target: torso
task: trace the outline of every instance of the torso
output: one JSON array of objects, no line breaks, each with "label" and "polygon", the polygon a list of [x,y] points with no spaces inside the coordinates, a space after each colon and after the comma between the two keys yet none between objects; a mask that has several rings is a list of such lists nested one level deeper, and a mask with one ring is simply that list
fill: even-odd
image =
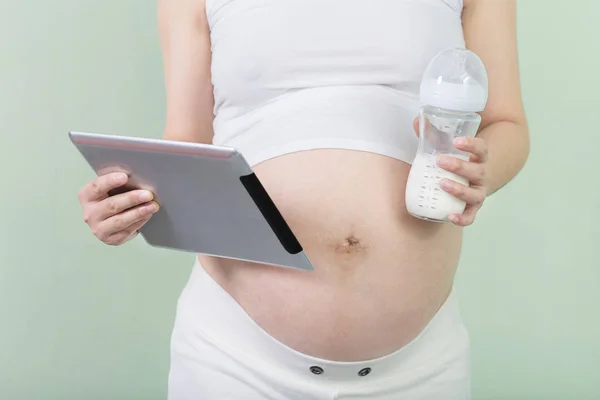
[{"label": "torso", "polygon": [[[240,147],[317,269],[313,273],[201,256],[202,265],[219,284],[230,293],[259,325],[281,342],[303,353],[332,360],[351,361],[370,359],[389,354],[411,341],[426,325],[445,300],[451,289],[460,253],[461,233],[457,227],[418,220],[408,214],[404,201],[405,187],[416,142],[411,122],[415,115],[419,75],[428,60],[445,47],[463,45],[460,33],[460,10],[451,9],[450,2],[456,7],[460,0],[377,0],[368,13],[362,1],[247,0],[207,0],[207,13],[213,36],[213,75],[216,107],[215,142]],[[265,37],[260,18],[263,7],[289,31],[285,58],[274,57],[275,67],[266,68],[259,54],[271,54],[282,42]],[[227,67],[236,35],[225,25],[234,21],[247,37],[255,37],[255,47],[244,46],[245,68],[256,75],[252,78],[241,76],[235,86],[228,78],[240,71],[237,67]],[[321,47],[312,52],[298,32],[302,28],[323,45],[345,37],[346,48],[335,54]],[[315,94],[306,106],[289,96],[308,96],[327,86],[335,88],[317,109],[313,106],[325,97]],[[346,102],[353,92],[358,94],[367,89],[365,112]],[[302,130],[313,138],[312,147],[288,146]],[[297,55],[315,57],[303,66],[283,64]],[[368,64],[369,68],[342,68],[352,58]],[[375,20],[379,22],[379,36],[368,36],[368,25]],[[426,32],[440,26],[435,37],[445,30],[442,40],[433,40]],[[327,145],[319,148],[318,140],[331,132]],[[278,144],[271,153],[257,151],[274,143]],[[408,32],[402,25],[415,18],[411,26],[418,30]],[[298,5],[315,7],[304,15]],[[408,14],[390,18],[386,14],[403,11]],[[320,60],[333,68],[330,72],[318,65]],[[317,13],[312,24],[301,20]],[[280,120],[287,113],[298,118]],[[356,144],[359,137],[364,143],[365,149]],[[384,148],[388,142],[390,151],[375,151]],[[291,135],[286,136],[286,121]],[[389,37],[380,36],[388,29]],[[293,14],[286,7],[297,8]],[[398,35],[397,43],[389,38]],[[336,18],[346,21],[338,24]]]}]

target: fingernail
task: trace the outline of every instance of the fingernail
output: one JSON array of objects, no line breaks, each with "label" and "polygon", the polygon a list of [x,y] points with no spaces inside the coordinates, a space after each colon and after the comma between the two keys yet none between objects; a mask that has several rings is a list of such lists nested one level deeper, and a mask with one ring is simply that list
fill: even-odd
[{"label": "fingernail", "polygon": [[453,214],[454,215],[450,215],[449,218],[450,222],[454,223],[454,224],[458,223],[458,218],[457,216]]},{"label": "fingernail", "polygon": [[154,202],[151,203],[145,206],[145,208],[148,212],[153,213],[157,212],[159,208],[158,204]]},{"label": "fingernail", "polygon": [[139,197],[142,202],[146,202],[151,200],[153,199],[153,195],[152,193],[148,191],[145,191],[141,193]]},{"label": "fingernail", "polygon": [[452,187],[451,183],[447,180],[442,180],[440,183],[440,187],[445,190],[450,190]]},{"label": "fingernail", "polygon": [[115,175],[115,178],[114,178],[117,183],[125,183],[128,179],[128,178],[127,174],[123,173],[119,173]]},{"label": "fingernail", "polygon": [[450,165],[450,160],[449,158],[445,156],[442,156],[438,158],[438,165],[442,167],[449,167]]},{"label": "fingernail", "polygon": [[467,143],[467,139],[463,137],[460,137],[455,139],[455,144],[458,145],[466,145]]}]

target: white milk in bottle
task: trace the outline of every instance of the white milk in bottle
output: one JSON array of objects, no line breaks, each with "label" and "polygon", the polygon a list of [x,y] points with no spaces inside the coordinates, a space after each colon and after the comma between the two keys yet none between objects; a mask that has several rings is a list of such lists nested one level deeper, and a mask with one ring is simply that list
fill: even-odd
[{"label": "white milk in bottle", "polygon": [[469,186],[468,180],[439,167],[437,162],[440,156],[449,156],[469,160],[469,154],[458,150],[453,143],[456,137],[472,137],[476,135],[482,118],[477,113],[484,109],[487,101],[487,73],[481,60],[471,51],[464,49],[449,49],[440,53],[431,61],[424,74],[420,90],[421,108],[419,118],[419,146],[409,174],[406,190],[406,206],[409,213],[418,218],[434,221],[445,222],[451,214],[461,214],[465,208],[465,202],[442,190],[440,184],[444,178]]},{"label": "white milk in bottle", "polygon": [[436,157],[432,155],[422,154],[418,154],[413,162],[412,167],[407,186],[406,201],[406,205],[409,212],[413,215],[426,219],[438,221],[446,220],[449,215],[456,213],[462,213],[466,206],[465,202],[440,189],[440,181],[444,178],[453,180],[464,185],[468,184],[467,180],[452,173],[442,169],[438,166]]}]

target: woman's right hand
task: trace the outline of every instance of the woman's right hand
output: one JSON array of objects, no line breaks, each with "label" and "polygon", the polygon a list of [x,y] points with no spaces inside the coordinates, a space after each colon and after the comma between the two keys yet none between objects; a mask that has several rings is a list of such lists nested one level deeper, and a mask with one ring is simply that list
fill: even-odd
[{"label": "woman's right hand", "polygon": [[110,196],[110,191],[124,186],[130,178],[124,173],[110,173],[96,178],[83,187],[77,196],[83,208],[83,219],[90,227],[93,234],[104,243],[110,245],[120,245],[134,238],[138,234],[138,230],[157,212],[159,208],[157,203],[153,201],[154,197],[152,192],[145,190],[134,190]]}]

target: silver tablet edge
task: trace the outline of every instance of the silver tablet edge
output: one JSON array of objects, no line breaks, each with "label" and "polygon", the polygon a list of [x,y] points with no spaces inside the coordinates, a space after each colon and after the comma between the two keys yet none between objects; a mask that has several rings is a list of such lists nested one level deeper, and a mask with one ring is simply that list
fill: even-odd
[{"label": "silver tablet edge", "polygon": [[103,146],[107,147],[166,152],[174,154],[188,154],[216,158],[223,158],[228,159],[232,157],[240,158],[249,169],[242,155],[234,148],[223,146],[192,142],[174,141],[162,139],[146,138],[124,136],[74,131],[69,131],[69,137],[73,144],[77,146]]}]

